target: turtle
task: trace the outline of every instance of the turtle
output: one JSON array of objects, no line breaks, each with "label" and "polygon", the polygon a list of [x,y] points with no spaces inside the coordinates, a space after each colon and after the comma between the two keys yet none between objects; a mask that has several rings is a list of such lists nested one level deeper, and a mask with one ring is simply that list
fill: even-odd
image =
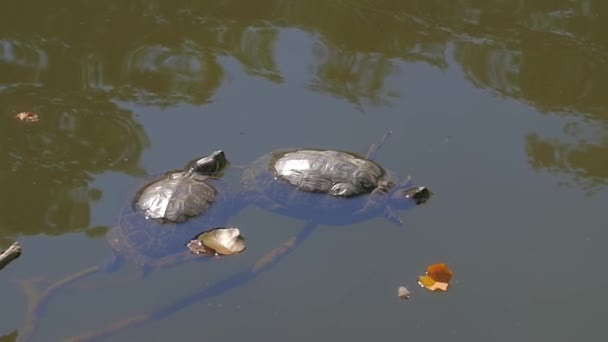
[{"label": "turtle", "polygon": [[425,203],[433,194],[426,186],[413,186],[409,177],[400,180],[391,172],[372,159],[379,146],[391,135],[388,131],[379,143],[372,146],[366,156],[353,152],[330,149],[308,148],[296,148],[280,149],[266,154],[257,159],[248,167],[244,168],[242,175],[242,192],[238,197],[243,200],[242,206],[252,204],[283,215],[334,225],[344,225],[382,215],[394,224],[403,225],[403,220],[396,214],[396,209],[402,209]]},{"label": "turtle", "polygon": [[35,294],[29,283],[24,282],[30,303],[24,331],[25,336],[33,333],[37,320],[45,305],[56,291],[79,279],[101,271],[110,273],[118,270],[127,262],[134,264],[142,277],[147,277],[151,270],[168,267],[193,259],[206,260],[210,259],[191,253],[185,245],[202,230],[215,228],[224,224],[230,215],[231,202],[226,183],[220,179],[222,172],[228,163],[223,151],[217,151],[206,157],[198,158],[187,164],[184,170],[168,171],[158,178],[144,185],[137,193],[134,199],[121,210],[117,225],[109,229],[106,235],[107,240],[112,249],[112,256],[109,261],[99,266],[90,267],[54,283],[41,294]]},{"label": "turtle", "polygon": [[113,257],[104,268],[109,271],[115,270],[126,261],[134,263],[142,272],[145,277],[151,269],[172,265],[191,257],[184,245],[204,227],[212,228],[220,225],[229,218],[230,199],[226,183],[220,179],[222,172],[228,163],[224,151],[218,150],[207,156],[195,159],[187,164],[185,169],[168,171],[159,177],[141,187],[137,192],[131,204],[122,209],[117,225],[108,230],[106,237],[113,251]]},{"label": "turtle", "polygon": [[134,200],[140,209],[144,211],[146,218],[166,222],[182,222],[204,213],[215,199],[217,191],[208,183],[209,178],[218,176],[228,163],[225,154],[221,149],[206,157],[193,160],[187,164],[185,170],[167,172],[164,176],[145,185],[137,194]]},{"label": "turtle", "polygon": [[[190,161],[183,170],[166,171],[163,175],[144,185],[137,192],[130,206],[124,207],[119,218],[118,225],[109,230],[106,237],[114,253],[113,257],[105,268],[109,270],[115,269],[125,260],[132,262],[141,270],[144,277],[151,269],[166,267],[192,258],[191,254],[186,252],[185,245],[203,227],[211,228],[220,225],[228,219],[230,202],[226,183],[220,180],[222,173],[228,164],[225,154],[221,149],[207,156]],[[194,219],[194,222],[185,222]]]},{"label": "turtle", "polygon": [[[230,216],[230,200],[226,183],[222,181],[208,176],[202,183],[190,184],[194,188],[199,185],[204,192],[199,193],[195,196],[193,192],[185,191],[177,187],[176,193],[183,192],[185,196],[174,199],[180,204],[179,208],[190,209],[194,207],[201,210],[199,216],[174,215],[177,220],[171,221],[164,217],[158,219],[151,217],[149,213],[143,213],[138,206],[124,206],[118,224],[107,232],[106,237],[113,251],[113,256],[103,268],[109,271],[113,271],[119,268],[126,261],[135,264],[144,277],[152,270],[171,266],[197,257],[188,252],[185,246],[196,235],[202,230],[222,226]],[[188,201],[195,201],[201,205],[188,207]],[[166,212],[171,212],[175,206],[169,206]],[[187,211],[180,209],[173,212],[180,213]],[[175,177],[174,171],[167,177]]]}]

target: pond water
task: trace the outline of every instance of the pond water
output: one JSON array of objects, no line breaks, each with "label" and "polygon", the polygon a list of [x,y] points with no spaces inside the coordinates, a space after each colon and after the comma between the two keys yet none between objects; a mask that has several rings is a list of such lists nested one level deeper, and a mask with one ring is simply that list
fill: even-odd
[{"label": "pond water", "polygon": [[[6,2],[0,5],[0,201],[0,249],[19,240],[24,254],[0,272],[0,341],[56,341],[97,331],[109,332],[95,340],[120,341],[280,340],[389,341],[397,340],[458,341],[547,341],[602,340],[608,277],[604,272],[608,187],[608,5],[602,1],[404,1],[286,1],[141,2],[131,1],[34,1]],[[38,314],[34,329],[27,311],[33,293],[41,293],[51,283],[88,267],[102,264],[112,256],[105,235],[141,185],[162,171],[179,168],[195,157],[223,148],[232,166],[223,177],[231,188],[239,190],[242,167],[264,154],[285,147],[325,147],[364,153],[388,131],[394,132],[378,152],[376,160],[395,173],[429,187],[435,194],[427,204],[400,213],[406,224],[398,227],[381,217],[341,226],[322,225],[290,252],[258,275],[237,277],[272,250],[299,233],[306,222],[251,206],[230,218],[227,224],[241,228],[249,248],[238,256],[182,264],[153,272],[142,278],[132,264],[114,273],[98,273],[59,290]],[[447,293],[429,293],[415,283],[429,264],[445,261],[455,273]],[[38,114],[38,123],[16,121],[15,114],[26,111]],[[413,297],[405,302],[397,297],[398,286],[407,286]],[[224,290],[204,293],[216,283]],[[123,322],[121,330],[107,327]]]}]

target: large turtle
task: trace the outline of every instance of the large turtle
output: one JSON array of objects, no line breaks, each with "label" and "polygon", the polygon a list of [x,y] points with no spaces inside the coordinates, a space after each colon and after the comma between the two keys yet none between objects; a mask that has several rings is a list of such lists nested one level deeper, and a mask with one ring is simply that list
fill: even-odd
[{"label": "large turtle", "polygon": [[213,228],[225,224],[230,214],[231,202],[228,196],[226,185],[219,178],[227,163],[224,152],[216,151],[209,156],[198,158],[187,164],[185,170],[170,171],[142,187],[131,203],[123,208],[116,226],[110,229],[107,234],[107,239],[112,248],[113,255],[110,261],[100,266],[94,266],[67,277],[49,286],[42,294],[38,294],[29,283],[24,282],[30,302],[26,316],[26,324],[20,335],[27,336],[32,334],[42,309],[56,291],[77,280],[100,271],[114,272],[127,262],[134,263],[144,277],[150,270],[167,267],[193,259],[205,259],[188,251],[185,246],[194,236],[202,230]]},{"label": "large turtle", "polygon": [[342,225],[364,220],[381,214],[395,224],[403,224],[403,220],[396,214],[396,209],[402,209],[415,205],[425,203],[431,196],[430,190],[422,186],[412,186],[409,177],[400,180],[372,159],[380,144],[388,138],[390,132],[383,137],[380,143],[372,146],[366,156],[351,152],[327,149],[299,148],[274,151],[259,158],[242,172],[243,193],[239,196],[244,201],[243,205],[252,204],[285,215],[335,225]]}]

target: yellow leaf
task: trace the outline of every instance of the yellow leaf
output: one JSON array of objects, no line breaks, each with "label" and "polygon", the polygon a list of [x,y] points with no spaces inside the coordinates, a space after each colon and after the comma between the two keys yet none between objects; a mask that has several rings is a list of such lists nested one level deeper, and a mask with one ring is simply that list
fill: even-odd
[{"label": "yellow leaf", "polygon": [[422,276],[419,276],[419,283],[420,285],[428,288],[428,287],[432,286],[437,282],[430,277],[426,275]]},{"label": "yellow leaf", "polygon": [[425,276],[419,276],[419,284],[427,289],[431,291],[447,291],[451,279],[454,273],[448,268],[446,264],[440,263],[442,264],[433,264],[428,266]]}]

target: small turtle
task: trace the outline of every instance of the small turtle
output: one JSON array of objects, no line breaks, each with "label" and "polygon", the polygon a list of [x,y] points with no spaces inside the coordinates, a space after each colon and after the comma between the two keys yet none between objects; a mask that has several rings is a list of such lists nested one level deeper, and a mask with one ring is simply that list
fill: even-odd
[{"label": "small turtle", "polygon": [[136,197],[137,206],[144,211],[146,217],[164,222],[183,222],[190,218],[204,213],[215,200],[216,191],[208,182],[209,177],[217,177],[226,166],[228,162],[223,151],[219,150],[206,157],[194,160],[187,165],[184,171],[174,171],[168,172],[162,177],[148,184],[141,189]]},{"label": "small turtle", "polygon": [[114,257],[111,263],[106,266],[107,270],[112,271],[119,268],[125,260],[134,264],[146,275],[151,269],[167,267],[196,258],[184,247],[191,239],[203,229],[208,229],[221,226],[227,221],[230,215],[230,200],[227,196],[226,186],[224,182],[209,177],[204,184],[209,187],[204,197],[206,206],[204,207],[205,213],[185,221],[173,223],[148,218],[132,206],[128,206],[124,208],[117,226],[109,230],[106,237],[114,252]]}]

